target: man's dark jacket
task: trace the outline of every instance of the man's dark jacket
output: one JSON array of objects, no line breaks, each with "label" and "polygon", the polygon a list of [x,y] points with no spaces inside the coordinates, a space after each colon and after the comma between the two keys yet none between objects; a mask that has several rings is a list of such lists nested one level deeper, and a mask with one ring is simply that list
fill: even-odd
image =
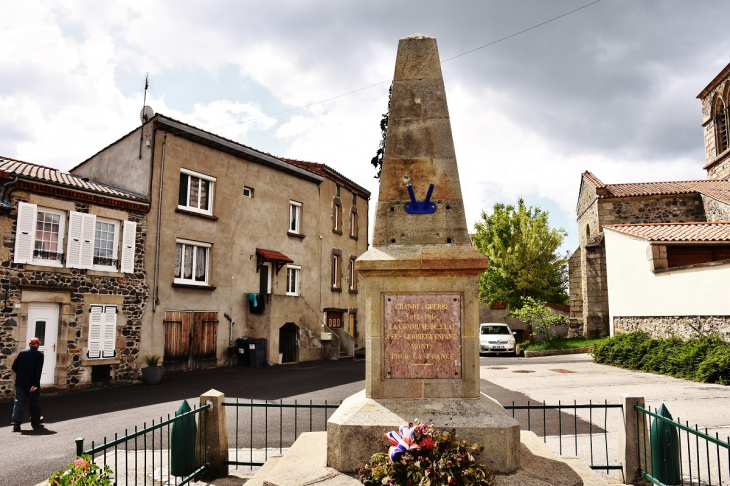
[{"label": "man's dark jacket", "polygon": [[18,354],[12,365],[12,369],[16,374],[15,386],[29,389],[33,386],[40,388],[40,381],[44,360],[44,354],[34,347],[29,347]]}]

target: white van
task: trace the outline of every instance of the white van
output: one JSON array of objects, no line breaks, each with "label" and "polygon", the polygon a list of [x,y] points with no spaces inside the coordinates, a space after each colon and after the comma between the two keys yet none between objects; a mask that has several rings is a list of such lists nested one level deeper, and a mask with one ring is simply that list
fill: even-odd
[{"label": "white van", "polygon": [[480,355],[491,353],[508,353],[515,356],[515,338],[513,333],[507,324],[503,323],[481,323],[479,332],[480,346]]}]

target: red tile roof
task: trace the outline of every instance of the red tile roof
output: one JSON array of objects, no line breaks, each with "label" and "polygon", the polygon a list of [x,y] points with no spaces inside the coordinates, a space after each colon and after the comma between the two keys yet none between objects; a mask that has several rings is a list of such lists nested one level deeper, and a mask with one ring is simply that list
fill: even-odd
[{"label": "red tile roof", "polygon": [[268,250],[256,248],[256,253],[262,257],[267,261],[291,263],[294,261],[282,253],[275,251]]},{"label": "red tile roof", "polygon": [[147,202],[146,197],[142,195],[120,188],[70,174],[61,172],[57,169],[51,168],[36,164],[21,161],[0,156],[0,171],[4,171],[12,175],[16,175],[23,179],[31,180],[47,184],[55,185],[86,192],[91,192],[110,197],[119,198],[142,202]]},{"label": "red tile roof", "polygon": [[730,222],[693,222],[689,223],[670,223],[606,225],[604,228],[650,241],[659,242],[730,242]]},{"label": "red tile roof", "polygon": [[583,174],[585,179],[601,190],[596,192],[599,198],[611,198],[672,195],[701,194],[711,197],[723,203],[730,204],[730,180],[705,180],[635,183],[611,184],[604,184],[588,171]]}]

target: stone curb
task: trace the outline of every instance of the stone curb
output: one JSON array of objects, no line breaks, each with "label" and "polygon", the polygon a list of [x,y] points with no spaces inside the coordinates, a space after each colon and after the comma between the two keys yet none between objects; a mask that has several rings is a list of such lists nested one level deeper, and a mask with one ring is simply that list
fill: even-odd
[{"label": "stone curb", "polygon": [[576,348],[560,350],[531,351],[524,351],[525,358],[551,356],[561,355],[578,354],[590,353],[593,348],[591,347],[584,347],[580,348]]}]

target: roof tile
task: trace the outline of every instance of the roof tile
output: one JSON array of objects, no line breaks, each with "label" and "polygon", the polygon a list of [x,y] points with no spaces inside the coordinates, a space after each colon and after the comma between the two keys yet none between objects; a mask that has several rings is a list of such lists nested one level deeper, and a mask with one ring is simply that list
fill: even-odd
[{"label": "roof tile", "polygon": [[730,242],[730,222],[693,222],[689,223],[670,223],[606,225],[605,228],[650,241],[657,242]]}]

